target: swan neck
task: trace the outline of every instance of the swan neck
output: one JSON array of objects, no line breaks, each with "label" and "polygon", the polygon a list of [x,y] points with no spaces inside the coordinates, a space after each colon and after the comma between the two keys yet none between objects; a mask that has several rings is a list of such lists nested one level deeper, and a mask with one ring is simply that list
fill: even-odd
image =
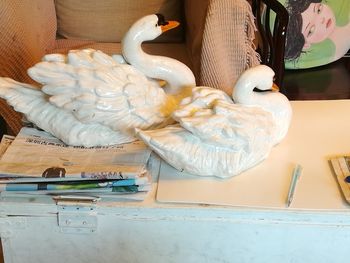
[{"label": "swan neck", "polygon": [[258,105],[261,100],[261,99],[258,93],[253,91],[256,86],[252,82],[248,80],[244,80],[240,79],[236,84],[232,96],[235,103],[237,103],[247,105]]},{"label": "swan neck", "polygon": [[165,80],[168,84],[166,88],[167,93],[175,94],[181,92],[182,89],[192,86],[195,86],[195,78],[191,70],[184,64],[177,60],[168,57],[152,55],[148,54],[144,52],[141,46],[143,41],[140,37],[140,34],[134,36],[128,32],[122,42],[122,49],[123,55],[126,61],[146,75],[148,77],[156,79]]}]

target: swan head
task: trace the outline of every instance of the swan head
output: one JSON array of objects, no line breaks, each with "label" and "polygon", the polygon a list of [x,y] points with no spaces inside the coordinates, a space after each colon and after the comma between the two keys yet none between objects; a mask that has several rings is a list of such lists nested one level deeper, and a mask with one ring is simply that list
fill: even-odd
[{"label": "swan head", "polygon": [[135,42],[141,43],[145,41],[153,40],[159,36],[163,33],[178,26],[180,22],[174,21],[166,21],[163,15],[159,14],[148,15],[143,17],[138,20],[133,24],[125,35],[124,39],[132,37],[132,41],[137,41]]},{"label": "swan head", "polygon": [[[271,113],[274,119],[275,127],[275,143],[279,143],[284,138],[288,131],[292,116],[292,109],[289,101],[287,97],[278,91],[274,85],[273,80],[275,73],[271,68],[265,65],[258,65],[243,72],[237,81],[233,90],[232,97],[235,103],[251,106],[257,106],[262,108],[262,109]],[[265,92],[258,92],[254,91],[255,88]]]},{"label": "swan head", "polygon": [[195,78],[191,69],[183,63],[173,58],[164,56],[148,54],[142,48],[142,42],[152,40],[154,39],[163,33],[178,26],[180,22],[174,21],[166,21],[163,15],[157,14],[143,16],[133,24],[125,35],[121,44],[123,56],[126,62],[134,67],[150,78],[153,79],[163,80],[167,83],[164,89],[167,94],[176,94],[180,93],[186,88],[195,86]]},{"label": "swan head", "polygon": [[[240,76],[235,85],[232,95],[233,100],[237,103],[244,104],[250,104],[255,103],[254,98],[256,94],[253,89],[257,89],[261,91],[278,91],[277,85],[274,85],[273,80],[275,74],[273,70],[269,67],[265,65],[257,65],[259,66],[252,67],[244,71]],[[259,102],[259,99],[256,100]]]}]

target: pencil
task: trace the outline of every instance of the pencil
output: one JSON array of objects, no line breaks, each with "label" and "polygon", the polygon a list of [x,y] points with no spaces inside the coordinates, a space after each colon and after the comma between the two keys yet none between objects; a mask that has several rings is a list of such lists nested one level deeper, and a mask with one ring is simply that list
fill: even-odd
[{"label": "pencil", "polygon": [[302,168],[302,166],[298,164],[297,164],[293,170],[292,178],[291,181],[290,185],[287,200],[287,204],[286,202],[287,207],[289,207],[293,199],[297,182],[301,174]]}]

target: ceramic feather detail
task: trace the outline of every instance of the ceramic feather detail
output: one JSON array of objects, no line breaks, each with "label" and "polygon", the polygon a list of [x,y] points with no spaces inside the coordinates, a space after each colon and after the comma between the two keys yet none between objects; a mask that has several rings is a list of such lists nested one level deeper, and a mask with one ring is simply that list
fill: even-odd
[{"label": "ceramic feather detail", "polygon": [[[183,100],[180,108],[173,113],[173,118],[180,123],[175,126],[169,126],[162,129],[145,131],[137,130],[138,136],[164,159],[168,163],[178,169],[194,174],[204,176],[216,176],[224,178],[234,176],[252,167],[267,158],[273,146],[282,139],[282,135],[286,135],[291,118],[292,111],[288,100],[281,93],[267,91],[255,96],[253,89],[258,86],[262,90],[270,89],[272,85],[273,73],[271,69],[265,66],[258,66],[243,73],[235,88],[238,96],[234,99],[236,103],[221,91],[205,87],[194,88],[192,96]],[[244,103],[240,104],[240,89],[243,89],[245,96]],[[268,107],[275,104],[275,108]]]},{"label": "ceramic feather detail", "polygon": [[98,145],[104,145],[117,143],[121,141],[125,141],[132,140],[132,137],[128,136],[123,133],[111,130],[110,128],[96,124],[85,124],[76,120],[70,112],[59,109],[48,101],[47,96],[36,87],[26,84],[25,88],[23,88],[24,83],[18,83],[11,79],[0,78],[0,83],[1,97],[5,99],[9,104],[13,106],[16,111],[26,113],[26,118],[44,130],[49,132],[59,138],[64,138],[64,142],[70,145],[82,145],[76,142],[84,142],[81,144],[87,147]]},{"label": "ceramic feather detail", "polygon": [[137,127],[144,129],[161,125],[169,116],[169,111],[163,109],[169,104],[167,96],[156,81],[149,80],[142,72],[127,64],[119,64],[105,54],[100,51],[90,50],[83,50],[79,51],[71,51],[68,55],[67,63],[50,61],[40,62],[27,72],[35,80],[43,84],[42,91],[50,96],[49,101],[56,106],[70,112],[80,121],[84,123],[99,123],[112,129],[121,131],[127,134],[132,134],[132,128]]},{"label": "ceramic feather detail", "polygon": [[[71,50],[67,55],[59,54],[51,54],[44,56],[43,61],[35,65],[27,71],[30,77],[42,85],[41,89],[5,78],[1,79],[0,97],[5,98],[10,105],[14,106],[16,110],[22,113],[31,121],[39,127],[52,134],[66,143],[72,145],[92,146],[125,143],[135,140],[134,128],[146,129],[163,127],[174,122],[170,115],[177,107],[180,101],[195,84],[195,79],[191,70],[184,64],[174,59],[146,54],[141,47],[142,41],[151,40],[179,24],[173,21],[166,21],[162,15],[150,15],[142,18],[134,23],[123,40],[123,56],[110,56],[100,51],[91,49],[77,50]],[[154,78],[160,79],[166,82],[165,88]],[[104,139],[96,139],[99,129]],[[31,94],[29,98],[25,97],[27,93]],[[32,112],[42,112],[36,115]]]}]

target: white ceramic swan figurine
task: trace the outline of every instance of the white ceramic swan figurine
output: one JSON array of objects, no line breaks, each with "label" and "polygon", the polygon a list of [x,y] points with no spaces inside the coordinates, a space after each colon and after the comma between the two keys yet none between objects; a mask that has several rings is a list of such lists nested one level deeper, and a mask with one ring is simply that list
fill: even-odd
[{"label": "white ceramic swan figurine", "polygon": [[[143,41],[154,39],[166,31],[178,25],[176,21],[165,21],[163,15],[148,15],[135,22],[127,33],[122,43],[122,50],[124,58],[131,65],[119,61],[120,57],[111,57],[100,51],[90,49],[69,51],[68,55],[56,54],[45,55],[42,61],[28,70],[30,77],[43,85],[41,89],[6,78],[0,78],[0,96],[18,111],[24,114],[28,120],[70,145],[94,146],[124,143],[134,140],[134,128],[145,129],[163,127],[172,122],[170,115],[188,89],[195,86],[195,79],[191,70],[185,65],[177,60],[165,57],[149,55],[143,52],[141,45]],[[166,81],[165,91],[152,77]]]},{"label": "white ceramic swan figurine", "polygon": [[[289,101],[283,94],[271,90],[274,73],[269,67],[261,65],[247,70],[241,75],[234,88],[233,97],[234,102],[222,91],[206,87],[195,87],[191,96],[184,99],[180,108],[173,112],[173,117],[180,123],[157,130],[137,131],[138,136],[167,162],[179,170],[183,170],[190,173],[203,176],[215,176],[223,178],[234,176],[264,160],[269,154],[272,147],[281,141],[286,134],[291,120],[292,112]],[[256,92],[252,90],[256,87],[265,92]]]}]

